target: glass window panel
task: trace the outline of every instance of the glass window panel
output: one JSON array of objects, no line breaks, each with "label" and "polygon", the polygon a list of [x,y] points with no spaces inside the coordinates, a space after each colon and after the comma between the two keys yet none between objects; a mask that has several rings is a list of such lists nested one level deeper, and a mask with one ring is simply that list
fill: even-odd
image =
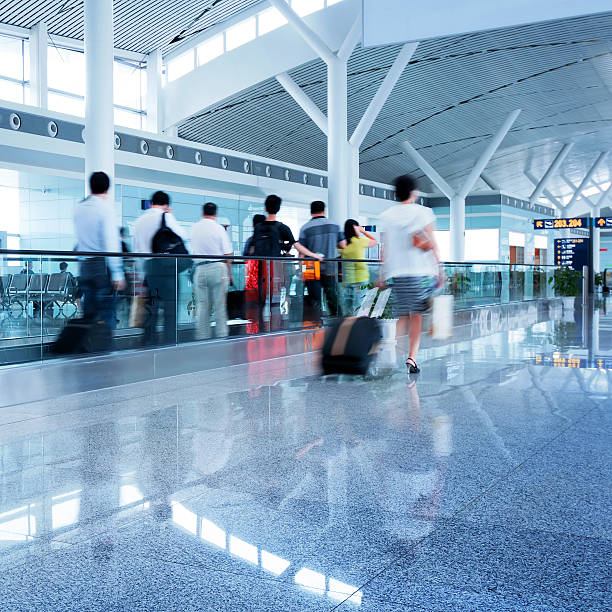
[{"label": "glass window panel", "polygon": [[168,61],[167,66],[167,79],[169,83],[181,77],[190,72],[194,69],[194,54],[192,50]]},{"label": "glass window panel", "polygon": [[256,17],[251,17],[231,27],[226,30],[226,50],[229,51],[238,47],[254,39],[256,35]]},{"label": "glass window panel", "polygon": [[276,8],[273,7],[261,12],[258,16],[258,35],[263,35],[280,27],[288,23],[287,21]]},{"label": "glass window panel", "polygon": [[479,229],[471,230],[467,229],[465,233],[465,257],[466,261],[497,261],[499,258],[499,229]]},{"label": "glass window panel", "polygon": [[300,16],[304,16],[320,10],[324,8],[324,0],[291,0],[291,5],[294,11]]},{"label": "glass window panel", "polygon": [[0,79],[0,99],[20,103],[24,102],[23,84]]},{"label": "glass window panel", "polygon": [[29,41],[25,40],[23,42],[23,68],[24,74],[23,78],[25,82],[30,80],[30,50]]},{"label": "glass window panel", "polygon": [[197,47],[197,59],[198,65],[202,65],[223,54],[224,48],[223,34],[219,34],[206,41]]},{"label": "glass window panel", "polygon": [[141,130],[141,113],[133,112],[128,110],[115,108],[114,111],[114,121],[115,125]]},{"label": "glass window panel", "polygon": [[80,117],[85,117],[85,103],[84,98],[78,98],[60,93],[48,91],[48,105],[50,110]]},{"label": "glass window panel", "polygon": [[48,51],[48,84],[49,88],[85,96],[85,65],[84,54],[80,52],[56,47],[54,46],[49,46]]},{"label": "glass window panel", "polygon": [[23,80],[23,68],[22,45],[22,40],[17,38],[8,37],[4,36],[0,36],[0,76],[4,76],[16,79]]},{"label": "glass window panel", "polygon": [[336,4],[343,1],[344,0],[327,0],[326,5],[328,6],[332,6],[330,5]]},{"label": "glass window panel", "polygon": [[113,83],[114,88],[113,95],[115,104],[141,110],[141,92],[140,75],[141,69],[133,64],[127,64],[123,62],[114,60]]}]

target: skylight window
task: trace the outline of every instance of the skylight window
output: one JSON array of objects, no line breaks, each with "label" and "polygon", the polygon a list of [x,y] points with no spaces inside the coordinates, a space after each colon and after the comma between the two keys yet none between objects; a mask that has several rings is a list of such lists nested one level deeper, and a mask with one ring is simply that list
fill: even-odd
[{"label": "skylight window", "polygon": [[234,49],[256,38],[256,17],[252,17],[242,21],[226,30],[226,50],[229,51]]},{"label": "skylight window", "polygon": [[221,33],[205,41],[197,47],[197,59],[198,67],[209,62],[224,53],[224,35]]},{"label": "skylight window", "polygon": [[305,16],[315,12],[324,8],[324,0],[291,0],[291,6],[296,13],[300,16]]},{"label": "skylight window", "polygon": [[258,14],[258,36],[266,34],[288,23],[287,21],[275,7],[271,7]]}]

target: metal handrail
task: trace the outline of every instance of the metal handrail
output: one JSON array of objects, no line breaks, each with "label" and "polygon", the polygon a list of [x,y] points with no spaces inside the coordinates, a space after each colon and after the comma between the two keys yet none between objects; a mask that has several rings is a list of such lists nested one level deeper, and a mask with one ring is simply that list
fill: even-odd
[{"label": "metal handrail", "polygon": [[[190,259],[223,261],[227,260],[236,261],[250,261],[254,260],[288,262],[309,262],[316,261],[310,258],[287,256],[288,257],[248,256],[237,255],[227,256],[221,255],[215,256],[199,255],[191,253],[179,256],[174,254],[144,253],[92,252],[83,251],[29,250],[0,249],[0,255],[15,255],[23,258],[31,256],[44,256],[61,257],[65,259],[84,257],[118,257],[127,259],[132,258],[143,258],[150,259],[155,258]],[[448,261],[442,263],[446,265],[466,266],[473,265],[507,266],[521,266],[533,268],[549,268],[553,269],[559,267],[548,264],[537,264],[477,261],[465,262],[456,262]],[[335,258],[324,260],[328,262],[337,262],[342,263],[353,262],[377,264],[384,263],[379,259],[354,259]]]}]

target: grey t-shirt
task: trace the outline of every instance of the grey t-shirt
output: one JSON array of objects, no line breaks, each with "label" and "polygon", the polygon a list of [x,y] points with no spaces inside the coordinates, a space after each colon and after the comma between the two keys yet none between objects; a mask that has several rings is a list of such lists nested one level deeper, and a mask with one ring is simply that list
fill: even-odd
[{"label": "grey t-shirt", "polygon": [[345,239],[344,235],[339,226],[325,217],[314,217],[301,228],[298,242],[315,253],[321,253],[327,259],[337,258],[338,243]]}]

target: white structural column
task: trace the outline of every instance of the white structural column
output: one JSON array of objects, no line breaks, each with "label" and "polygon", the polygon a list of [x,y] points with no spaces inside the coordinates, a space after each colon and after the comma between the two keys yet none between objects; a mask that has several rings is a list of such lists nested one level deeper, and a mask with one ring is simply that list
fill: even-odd
[{"label": "white structural column", "polygon": [[30,30],[29,40],[30,52],[30,104],[34,106],[38,106],[45,110],[48,106],[47,48],[48,34],[46,22],[41,21]]},{"label": "white structural column", "polygon": [[450,236],[451,260],[455,262],[463,262],[465,250],[465,202],[466,198],[483,172],[485,168],[519,115],[522,110],[518,109],[510,113],[498,131],[493,137],[469,173],[460,189],[455,191],[408,141],[401,144],[404,149],[421,169],[450,201]]},{"label": "white structural column", "polygon": [[569,209],[576,201],[580,196],[582,192],[587,186],[591,181],[594,175],[597,171],[602,163],[608,155],[607,151],[601,152],[592,166],[585,176],[584,178],[568,203],[566,208]]},{"label": "white structural column", "polygon": [[310,118],[321,130],[324,134],[328,135],[328,121],[325,115],[313,101],[309,98],[295,81],[286,73],[282,73],[276,76],[277,80],[283,87],[287,91]]},{"label": "white structural column", "polygon": [[360,211],[359,212],[360,190],[360,152],[359,147],[347,142],[347,155],[346,160],[348,164],[348,206],[347,217],[359,221]]},{"label": "white structural column", "polygon": [[542,194],[548,185],[553,175],[557,172],[561,165],[565,160],[574,145],[573,141],[565,144],[557,155],[532,193],[530,197],[530,201],[532,204],[536,202]]},{"label": "white structural column", "polygon": [[347,133],[347,63],[336,57],[334,60],[329,62],[327,68],[328,81],[327,85],[328,105],[328,194],[330,215],[341,227],[348,216],[348,193],[347,158],[348,154]]},{"label": "white structural column", "polygon": [[85,0],[84,6],[85,20],[84,36],[86,69],[85,118],[85,168],[86,182],[91,172],[104,171],[111,177],[111,185],[114,181],[114,131],[113,108],[113,0]]},{"label": "white structural column", "polygon": [[164,115],[162,79],[162,54],[160,50],[156,50],[147,55],[146,65],[147,85],[147,95],[146,99],[147,107],[147,130],[156,133],[161,133],[163,129],[163,119]]},{"label": "white structural column", "polygon": [[480,177],[489,188],[495,191],[499,191],[501,190],[499,185],[487,174],[483,172]]}]

